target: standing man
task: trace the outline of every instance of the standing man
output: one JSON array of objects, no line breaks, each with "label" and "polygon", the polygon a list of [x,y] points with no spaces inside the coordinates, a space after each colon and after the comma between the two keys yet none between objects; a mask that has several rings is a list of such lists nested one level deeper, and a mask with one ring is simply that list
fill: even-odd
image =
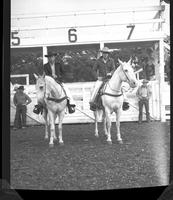
[{"label": "standing man", "polygon": [[46,75],[49,76],[53,77],[56,81],[57,82],[60,84],[65,91],[65,92],[68,97],[68,102],[67,106],[68,106],[69,113],[74,113],[75,111],[75,106],[76,106],[71,94],[69,90],[65,85],[66,84],[62,83],[63,75],[64,71],[63,73],[63,68],[61,63],[55,62],[57,54],[58,53],[50,52],[46,55],[44,56],[48,58],[48,63],[46,63],[43,67],[43,69]]},{"label": "standing man", "polygon": [[24,92],[24,86],[19,86],[13,98],[14,105],[16,106],[16,111],[14,123],[14,129],[22,128],[26,128],[26,117],[27,105],[31,103],[32,101],[30,97],[25,93]]},{"label": "standing man", "polygon": [[136,93],[136,94],[138,98],[139,112],[139,121],[137,121],[141,124],[142,123],[143,109],[143,105],[145,106],[146,114],[147,122],[150,122],[149,104],[149,100],[151,96],[152,93],[150,89],[149,85],[147,85],[148,82],[149,81],[144,79],[141,86],[140,85]]},{"label": "standing man", "polygon": [[[90,101],[90,110],[95,111],[97,107],[97,101],[98,93],[105,80],[110,79],[114,72],[116,70],[114,60],[108,55],[110,55],[110,51],[109,48],[105,47],[100,51],[102,52],[102,56],[99,58],[98,59],[95,64],[94,67],[95,76],[97,77],[97,80],[95,84],[94,89],[91,96]],[[123,102],[123,110],[127,110],[129,107],[127,100],[126,102]]]}]

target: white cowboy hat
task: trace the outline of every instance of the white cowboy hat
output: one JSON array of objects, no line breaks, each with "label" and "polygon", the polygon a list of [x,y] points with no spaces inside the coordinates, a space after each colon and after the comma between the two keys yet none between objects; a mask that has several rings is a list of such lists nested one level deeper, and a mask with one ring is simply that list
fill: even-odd
[{"label": "white cowboy hat", "polygon": [[145,79],[143,79],[142,83],[148,83],[149,81]]},{"label": "white cowboy hat", "polygon": [[14,91],[16,91],[19,87],[18,83],[17,85],[16,83],[13,88]]},{"label": "white cowboy hat", "polygon": [[102,51],[101,49],[100,51],[104,53],[110,53],[110,49],[107,47],[103,47]]}]

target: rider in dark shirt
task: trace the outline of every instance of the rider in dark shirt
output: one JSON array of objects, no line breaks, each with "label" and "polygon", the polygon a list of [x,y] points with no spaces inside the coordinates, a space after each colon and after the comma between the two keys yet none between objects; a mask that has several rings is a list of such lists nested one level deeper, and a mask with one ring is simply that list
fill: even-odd
[{"label": "rider in dark shirt", "polygon": [[[55,81],[59,83],[62,87],[68,98],[68,102],[67,104],[69,112],[70,113],[74,113],[75,111],[75,106],[76,106],[72,96],[69,90],[66,86],[62,81],[63,81],[63,67],[61,63],[59,62],[55,62],[57,54],[58,53],[50,52],[44,56],[48,58],[48,63],[44,64],[43,69],[43,70],[47,76],[50,76],[55,79]],[[37,113],[37,109],[36,112],[34,113]]]},{"label": "rider in dark shirt", "polygon": [[[110,52],[109,48],[105,47],[100,51],[102,52],[102,56],[99,58],[98,59],[95,64],[93,70],[94,68],[95,75],[97,78],[97,82],[96,80],[95,86],[90,99],[90,109],[93,111],[95,111],[97,107],[97,102],[98,93],[105,80],[111,78],[111,77],[116,69],[114,62],[114,60],[109,56]],[[123,102],[123,110],[127,110],[129,106],[127,100],[125,99],[126,101]]]}]

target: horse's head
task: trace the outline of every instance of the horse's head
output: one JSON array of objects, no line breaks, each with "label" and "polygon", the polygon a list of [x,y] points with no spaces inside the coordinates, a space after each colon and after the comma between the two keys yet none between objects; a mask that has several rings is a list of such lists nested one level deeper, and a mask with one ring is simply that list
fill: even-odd
[{"label": "horse's head", "polygon": [[36,86],[37,99],[38,101],[42,101],[44,97],[46,88],[45,73],[42,75],[38,75],[38,77],[35,73],[34,75],[36,79],[36,85],[35,88]]},{"label": "horse's head", "polygon": [[122,81],[127,82],[130,86],[130,87],[134,88],[137,87],[138,84],[137,81],[135,73],[131,65],[131,59],[127,62],[122,62],[119,58],[118,60],[119,62],[121,67],[121,71],[120,76]]}]

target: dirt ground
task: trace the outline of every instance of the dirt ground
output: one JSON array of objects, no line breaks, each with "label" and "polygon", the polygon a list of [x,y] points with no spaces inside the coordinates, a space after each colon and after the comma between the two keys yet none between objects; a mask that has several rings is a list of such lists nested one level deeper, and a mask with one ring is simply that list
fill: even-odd
[{"label": "dirt ground", "polygon": [[[99,138],[95,138],[94,133],[94,124],[81,124],[63,125],[63,134],[64,146],[60,146],[57,140],[53,148],[48,146],[49,141],[44,140],[44,126],[35,126],[15,131],[11,129],[11,184],[15,189],[70,190],[100,190],[122,188],[127,188],[150,187],[154,186],[167,185],[169,180],[170,131],[170,127],[168,123],[157,122],[145,123],[139,124],[135,122],[121,122],[121,132],[124,143],[119,145],[116,140],[116,124],[112,123],[112,136],[113,144],[109,146],[106,142],[103,130],[103,125],[99,123]],[[55,130],[59,131],[57,125]]]}]

